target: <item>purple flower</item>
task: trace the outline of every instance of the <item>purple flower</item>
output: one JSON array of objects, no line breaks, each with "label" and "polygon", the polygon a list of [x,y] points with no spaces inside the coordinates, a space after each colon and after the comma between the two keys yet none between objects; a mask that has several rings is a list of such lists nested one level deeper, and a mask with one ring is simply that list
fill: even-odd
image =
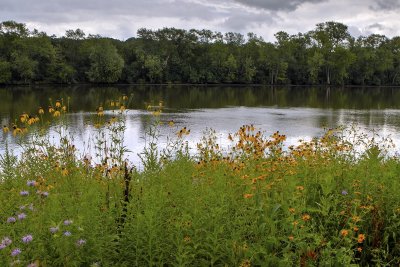
[{"label": "purple flower", "polygon": [[346,190],[342,190],[341,194],[344,195],[348,195],[348,192]]},{"label": "purple flower", "polygon": [[86,244],[86,240],[82,239],[80,239],[76,242],[77,246],[81,246],[85,244]]},{"label": "purple flower", "polygon": [[35,263],[30,263],[30,264],[26,266],[28,267],[37,267],[39,266]]},{"label": "purple flower", "polygon": [[59,228],[57,227],[50,227],[50,229],[49,229],[52,234],[56,233],[57,231],[58,233]]},{"label": "purple flower", "polygon": [[22,220],[26,218],[26,214],[24,213],[19,213],[21,214],[17,214],[19,215],[17,216],[19,220]]},{"label": "purple flower", "polygon": [[65,231],[63,235],[66,236],[71,236],[71,232],[67,231]]},{"label": "purple flower", "polygon": [[27,186],[31,186],[31,187],[36,185],[36,181],[32,180],[28,180],[27,182]]},{"label": "purple flower", "polygon": [[1,243],[2,244],[4,244],[6,246],[10,245],[12,242],[12,240],[10,238],[6,237],[4,237]]},{"label": "purple flower", "polygon": [[27,235],[23,237],[22,238],[22,242],[24,243],[28,243],[32,241],[33,239],[32,235],[30,234]]},{"label": "purple flower", "polygon": [[48,197],[49,193],[45,191],[41,193],[42,196],[47,197]]},{"label": "purple flower", "polygon": [[73,221],[71,220],[65,220],[64,222],[64,226],[65,224],[66,226],[72,224]]},{"label": "purple flower", "polygon": [[14,249],[11,253],[11,256],[15,257],[16,256],[20,254],[21,252],[22,251],[18,248]]},{"label": "purple flower", "polygon": [[21,191],[20,194],[21,196],[25,196],[29,195],[29,192],[27,191]]},{"label": "purple flower", "polygon": [[1,250],[7,247],[5,244],[1,243],[0,246],[0,250]]},{"label": "purple flower", "polygon": [[16,222],[16,218],[14,217],[10,217],[7,219],[7,223],[12,223]]}]

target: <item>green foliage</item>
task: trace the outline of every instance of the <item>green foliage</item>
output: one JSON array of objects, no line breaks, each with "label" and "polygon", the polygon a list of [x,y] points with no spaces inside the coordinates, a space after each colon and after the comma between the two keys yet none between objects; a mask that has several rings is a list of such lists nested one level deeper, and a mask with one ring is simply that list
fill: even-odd
[{"label": "green foliage", "polygon": [[205,30],[166,28],[157,30],[139,29],[136,36],[122,41],[91,34],[86,34],[80,29],[66,31],[65,36],[58,38],[36,30],[30,31],[25,24],[10,21],[0,22],[0,51],[2,62],[9,63],[13,68],[11,78],[6,70],[2,83],[76,83],[81,82],[104,83],[194,83],[287,84],[302,84],[400,85],[400,37],[389,38],[376,34],[354,38],[349,34],[347,25],[331,21],[317,24],[314,30],[294,35],[281,31],[275,34],[276,42],[268,42],[253,33],[248,33],[246,38],[242,34],[232,32],[224,33]]},{"label": "green foliage", "polygon": [[116,82],[120,78],[124,64],[124,60],[122,58],[118,53],[117,49],[111,43],[107,41],[103,41],[96,44],[92,49],[89,56],[90,63],[90,67],[87,73],[88,77],[91,82],[100,83],[112,83]]}]

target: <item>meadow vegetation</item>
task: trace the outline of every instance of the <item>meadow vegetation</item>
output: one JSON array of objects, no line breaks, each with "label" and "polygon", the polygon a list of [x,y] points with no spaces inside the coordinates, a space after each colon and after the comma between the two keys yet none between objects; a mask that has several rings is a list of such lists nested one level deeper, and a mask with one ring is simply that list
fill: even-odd
[{"label": "meadow vegetation", "polygon": [[[362,136],[348,137],[344,130],[328,129],[323,136],[291,147],[285,147],[285,136],[278,132],[269,137],[251,125],[246,125],[226,137],[231,143],[228,148],[221,148],[215,132],[209,130],[199,142],[195,151],[191,151],[185,139],[190,132],[190,127],[179,129],[170,121],[168,126],[176,129],[176,135],[163,150],[157,146],[158,127],[162,121],[162,102],[147,107],[153,114],[153,126],[148,134],[146,148],[140,153],[143,169],[139,169],[125,159],[128,148],[123,145],[123,133],[125,129],[125,110],[131,97],[122,96],[100,106],[93,115],[98,132],[96,140],[96,154],[92,157],[80,157],[68,135],[63,122],[68,111],[68,100],[53,101],[48,109],[39,108],[36,115],[22,114],[13,125],[3,127],[3,134],[19,138],[27,131],[33,136],[24,145],[24,153],[17,157],[9,151],[1,155],[0,192],[0,266],[262,266],[391,266],[400,264],[399,228],[400,224],[400,182],[400,163],[398,157],[388,153],[391,144]],[[44,121],[57,119],[61,141],[55,144],[48,141],[43,130],[48,126]]]}]

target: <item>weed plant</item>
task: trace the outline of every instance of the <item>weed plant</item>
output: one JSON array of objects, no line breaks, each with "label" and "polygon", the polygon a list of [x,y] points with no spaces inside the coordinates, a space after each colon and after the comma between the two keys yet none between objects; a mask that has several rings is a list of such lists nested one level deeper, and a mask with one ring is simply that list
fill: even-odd
[{"label": "weed plant", "polygon": [[[228,150],[221,148],[213,131],[209,131],[199,142],[196,154],[189,154],[185,137],[190,131],[186,127],[176,131],[177,135],[163,151],[158,148],[157,137],[162,103],[156,107],[148,106],[154,116],[154,123],[148,134],[148,144],[141,154],[144,170],[139,171],[124,159],[127,149],[123,145],[124,118],[126,95],[109,103],[115,114],[109,121],[104,118],[104,108],[99,108],[94,116],[99,129],[94,160],[79,156],[69,136],[61,136],[63,141],[56,145],[39,138],[26,145],[23,155],[17,158],[8,150],[1,156],[0,199],[0,266],[235,266],[396,266],[400,264],[400,163],[398,157],[387,153],[387,144],[363,135],[346,138],[345,130],[329,130],[321,137],[284,149],[285,136],[277,132],[271,136],[266,136],[251,125],[242,126],[237,132],[226,137],[231,143]],[[48,113],[39,108],[38,124],[46,117],[62,120],[68,110],[60,100]],[[4,134],[23,135],[22,126],[31,116],[17,124],[3,127]]]}]

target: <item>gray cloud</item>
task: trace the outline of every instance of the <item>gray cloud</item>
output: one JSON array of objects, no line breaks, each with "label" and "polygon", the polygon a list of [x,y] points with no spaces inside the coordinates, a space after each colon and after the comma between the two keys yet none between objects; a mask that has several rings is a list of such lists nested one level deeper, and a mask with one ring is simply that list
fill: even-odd
[{"label": "gray cloud", "polygon": [[316,23],[327,21],[339,21],[349,25],[349,29],[354,36],[369,31],[392,36],[399,34],[398,19],[396,12],[381,11],[400,7],[400,0],[250,0],[67,0],[0,0],[0,21],[13,20],[27,24],[30,29],[36,28],[49,34],[63,35],[67,29],[81,28],[86,33],[98,34],[121,39],[125,39],[136,35],[137,29],[142,27],[156,29],[166,27],[206,29],[224,32],[232,31],[242,33],[253,32],[267,40],[274,41],[274,33],[283,30],[293,34],[300,32],[305,32],[313,28]]},{"label": "gray cloud", "polygon": [[273,0],[233,0],[244,5],[252,7],[260,8],[268,10],[276,11],[280,10],[291,11],[295,10],[299,6],[305,3],[321,3],[327,1],[325,0]]},{"label": "gray cloud", "polygon": [[373,23],[375,24],[368,25],[367,28],[371,30],[381,30],[379,31],[385,30],[386,27],[383,24],[379,23]]},{"label": "gray cloud", "polygon": [[377,10],[388,10],[399,9],[400,7],[400,0],[376,0],[375,5],[372,6],[372,9]]}]

